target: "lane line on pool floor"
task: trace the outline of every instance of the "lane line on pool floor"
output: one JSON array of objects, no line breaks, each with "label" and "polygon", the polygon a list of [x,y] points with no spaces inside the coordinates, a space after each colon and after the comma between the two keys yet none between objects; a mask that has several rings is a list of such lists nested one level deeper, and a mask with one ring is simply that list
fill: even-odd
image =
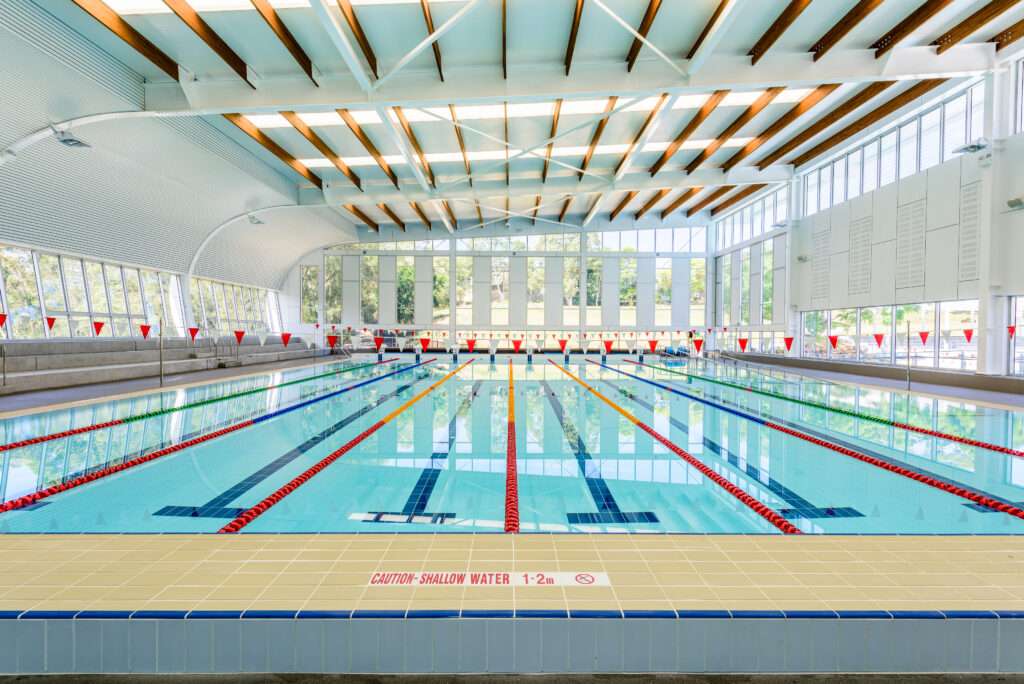
[{"label": "lane line on pool floor", "polygon": [[508,372],[508,398],[507,421],[505,508],[504,531],[508,533],[520,533],[520,524],[517,469],[517,454],[515,420],[513,364],[509,359]]},{"label": "lane line on pool floor", "polygon": [[[395,418],[473,362],[474,359],[470,359],[389,413],[366,430],[329,455],[312,466],[305,471],[221,528],[218,533],[236,533],[290,494],[328,466],[343,456]],[[433,360],[415,365],[420,366]]]},{"label": "lane line on pool floor", "polygon": [[245,390],[218,397],[214,397],[178,406],[164,408],[135,415],[30,438],[0,445],[0,453],[59,439],[83,434],[102,429],[118,426],[176,412],[208,405],[306,382],[379,365],[392,363],[400,359],[394,358],[353,366],[348,366],[332,372],[299,378],[279,384]]},{"label": "lane line on pool floor", "polygon": [[562,372],[585,388],[603,402],[670,450],[775,527],[785,534],[802,534],[801,530],[787,520],[778,512],[762,503],[717,473],[711,468],[637,418],[565,368],[549,359],[548,361]]},{"label": "lane line on pool floor", "polygon": [[[260,417],[256,419],[248,419],[235,424],[135,458],[115,465],[105,467],[76,477],[72,479],[0,504],[0,513],[16,510],[36,503],[41,500],[100,479],[152,461],[256,424],[291,411],[298,407],[291,406]],[[301,406],[307,406],[342,394],[433,362],[432,359],[421,363],[409,365],[347,386],[342,389],[303,403]]]},{"label": "lane line on pool floor", "polygon": [[590,363],[659,388],[691,399],[791,436],[817,445],[876,467],[966,499],[975,503],[1024,520],[1024,509],[996,498],[967,485],[894,463],[887,459],[863,453],[855,449],[764,419],[741,410],[730,408],[710,400],[693,395],[676,388],[607,365],[591,361]]},{"label": "lane line on pool floor", "polygon": [[802,405],[825,410],[909,431],[1013,456],[1024,458],[1024,451],[971,438],[921,427],[851,410],[834,407],[824,404],[729,382],[697,374],[685,372],[662,366],[655,366],[626,359],[626,363],[671,373],[689,378],[693,378],[706,382],[784,400]]}]

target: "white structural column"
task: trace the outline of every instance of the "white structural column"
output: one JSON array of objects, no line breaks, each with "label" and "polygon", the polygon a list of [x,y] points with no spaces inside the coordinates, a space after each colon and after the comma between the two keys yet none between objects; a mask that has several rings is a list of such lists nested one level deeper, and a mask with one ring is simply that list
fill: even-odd
[{"label": "white structural column", "polygon": [[620,263],[618,257],[603,257],[602,289],[602,329],[612,329],[618,327],[620,323],[619,310]]},{"label": "white structural column", "polygon": [[509,258],[510,264],[510,306],[509,321],[511,329],[525,329],[527,322],[527,264],[526,257],[520,256],[513,256]]},{"label": "white structural column", "polygon": [[655,257],[637,257],[637,280],[636,291],[637,303],[636,324],[638,329],[643,330],[651,329],[654,325],[655,298],[655,275],[656,261]]},{"label": "white structural column", "polygon": [[491,323],[490,311],[491,299],[491,256],[475,256],[473,263],[473,280],[472,284],[473,298],[473,325],[477,327],[489,327]]},{"label": "white structural column", "polygon": [[563,327],[562,314],[563,272],[563,257],[544,257],[544,315],[545,327],[557,329]]},{"label": "white structural column", "polygon": [[414,303],[414,323],[418,326],[428,326],[432,324],[433,308],[433,269],[432,256],[414,256],[415,280]]},{"label": "white structural column", "polygon": [[344,255],[342,259],[342,320],[345,325],[358,329],[361,325],[361,312],[360,299],[361,295],[359,285],[361,257],[357,255]]},{"label": "white structural column", "polygon": [[672,258],[672,329],[688,329],[691,325],[689,320],[690,276],[690,257],[676,257]]},{"label": "white structural column", "polygon": [[379,325],[384,326],[393,326],[397,324],[397,289],[396,285],[397,279],[396,257],[392,255],[380,255],[379,260],[379,297],[378,301],[379,311]]}]

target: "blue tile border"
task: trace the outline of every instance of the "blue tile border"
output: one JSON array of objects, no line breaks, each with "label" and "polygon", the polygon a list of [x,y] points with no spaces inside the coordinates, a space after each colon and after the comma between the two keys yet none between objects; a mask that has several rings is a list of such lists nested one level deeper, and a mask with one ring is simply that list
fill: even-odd
[{"label": "blue tile border", "polygon": [[965,619],[1006,620],[1024,620],[1024,611],[1018,610],[839,610],[685,610],[592,610],[523,609],[513,610],[491,609],[460,610],[456,609],[404,610],[255,610],[241,611],[219,610],[195,610],[191,611],[169,610],[107,611],[99,610],[56,610],[0,611],[0,620],[297,620],[310,619],[329,620],[372,619],[654,619],[712,619],[723,620],[746,619],[792,620],[959,620]]}]

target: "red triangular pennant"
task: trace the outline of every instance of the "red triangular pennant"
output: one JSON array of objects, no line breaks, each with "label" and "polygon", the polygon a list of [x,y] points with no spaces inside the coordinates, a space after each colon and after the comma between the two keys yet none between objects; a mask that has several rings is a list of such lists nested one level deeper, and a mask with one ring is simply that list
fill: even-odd
[{"label": "red triangular pennant", "polygon": [[421,345],[421,349],[424,353],[430,345],[430,338],[424,337],[419,339]]},{"label": "red triangular pennant", "polygon": [[148,339],[148,336],[151,330],[151,325],[147,324],[140,324],[139,327],[141,333],[144,339]]},{"label": "red triangular pennant", "polygon": [[7,318],[7,314],[5,313],[0,313],[0,327],[4,326],[6,322]]},{"label": "red triangular pennant", "polygon": [[188,330],[190,336],[193,342],[195,341],[197,333],[199,332],[199,328],[197,327],[189,327]]},{"label": "red triangular pennant", "polygon": [[292,336],[291,332],[282,332],[280,336],[281,341],[283,346],[287,347]]},{"label": "red triangular pennant", "polygon": [[520,350],[522,342],[522,340],[516,339],[512,341],[514,351],[518,353]]},{"label": "red triangular pennant", "polygon": [[963,329],[963,333],[966,340],[969,344],[972,341],[974,330],[972,329]]},{"label": "red triangular pennant", "polygon": [[922,331],[918,333],[922,344],[927,344],[927,343],[930,333],[929,331]]},{"label": "red triangular pennant", "polygon": [[102,321],[94,321],[93,326],[94,332],[96,336],[99,336],[101,331],[106,323]]},{"label": "red triangular pennant", "polygon": [[[338,342],[339,336],[335,335],[327,335],[326,338],[328,344],[332,349],[336,346]],[[379,345],[378,348],[379,350]]]},{"label": "red triangular pennant", "polygon": [[877,346],[881,349],[884,339],[885,335],[882,333],[875,333],[873,336]]},{"label": "red triangular pennant", "polygon": [[738,342],[741,350],[745,352],[749,342],[749,338],[738,338]]},{"label": "red triangular pennant", "polygon": [[605,350],[606,353],[610,353],[613,344],[613,340],[603,340],[603,343]]},{"label": "red triangular pennant", "polygon": [[657,350],[656,349],[658,343],[658,340],[649,340],[648,343],[651,352],[653,353]]},{"label": "red triangular pennant", "polygon": [[784,343],[787,351],[791,351],[794,340],[794,337],[790,336],[786,336],[784,339]]},{"label": "red triangular pennant", "polygon": [[379,353],[384,342],[384,338],[380,336],[375,336],[373,339],[376,348]]},{"label": "red triangular pennant", "polygon": [[564,353],[566,349],[566,347],[568,340],[566,339],[559,339],[558,342],[562,352]]},{"label": "red triangular pennant", "polygon": [[837,347],[838,341],[838,335],[829,335],[828,337],[830,344],[834,351]]},{"label": "red triangular pennant", "polygon": [[471,353],[475,350],[476,339],[470,339],[466,341],[468,351]]},{"label": "red triangular pennant", "polygon": [[236,344],[240,345],[245,334],[245,330],[235,330],[233,332],[236,339]]},{"label": "red triangular pennant", "polygon": [[703,345],[703,340],[701,339],[695,339],[694,338],[693,343],[697,352],[700,353]]},{"label": "red triangular pennant", "polygon": [[[1016,332],[1016,325],[1011,325],[1007,327],[1010,339],[1014,337]],[[2,325],[2,320],[0,320],[0,325]]]},{"label": "red triangular pennant", "polygon": [[44,320],[46,320],[47,328],[52,331],[54,325],[56,321],[56,317],[49,316]]}]

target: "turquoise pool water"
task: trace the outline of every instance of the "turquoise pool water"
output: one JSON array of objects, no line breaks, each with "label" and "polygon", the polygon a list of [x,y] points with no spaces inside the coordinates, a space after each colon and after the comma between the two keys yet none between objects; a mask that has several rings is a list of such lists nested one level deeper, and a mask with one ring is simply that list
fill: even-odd
[{"label": "turquoise pool water", "polygon": [[[961,435],[1009,449],[1024,449],[1024,414],[700,361],[670,365],[648,356],[650,367],[615,361],[608,367],[574,361],[569,370],[613,403],[667,439],[726,482],[807,533],[846,534],[901,533],[943,534],[1024,533],[1024,519],[956,494],[969,492],[1017,511],[1024,500],[1024,457],[903,429],[868,417]],[[0,420],[0,442],[4,445],[165,409],[177,410],[1,451],[0,497],[5,503],[95,471],[105,476],[0,514],[0,532],[215,532],[454,370],[444,358],[418,367],[408,357],[376,366],[372,360],[330,364]],[[508,496],[508,365],[480,356],[265,510],[241,532],[504,532]],[[522,532],[782,533],[778,527],[542,356],[531,365],[514,364],[517,502]],[[111,474],[106,469],[239,423],[234,431]],[[768,422],[865,456],[869,463],[771,427]],[[249,393],[225,400],[209,400],[240,392]]]}]

